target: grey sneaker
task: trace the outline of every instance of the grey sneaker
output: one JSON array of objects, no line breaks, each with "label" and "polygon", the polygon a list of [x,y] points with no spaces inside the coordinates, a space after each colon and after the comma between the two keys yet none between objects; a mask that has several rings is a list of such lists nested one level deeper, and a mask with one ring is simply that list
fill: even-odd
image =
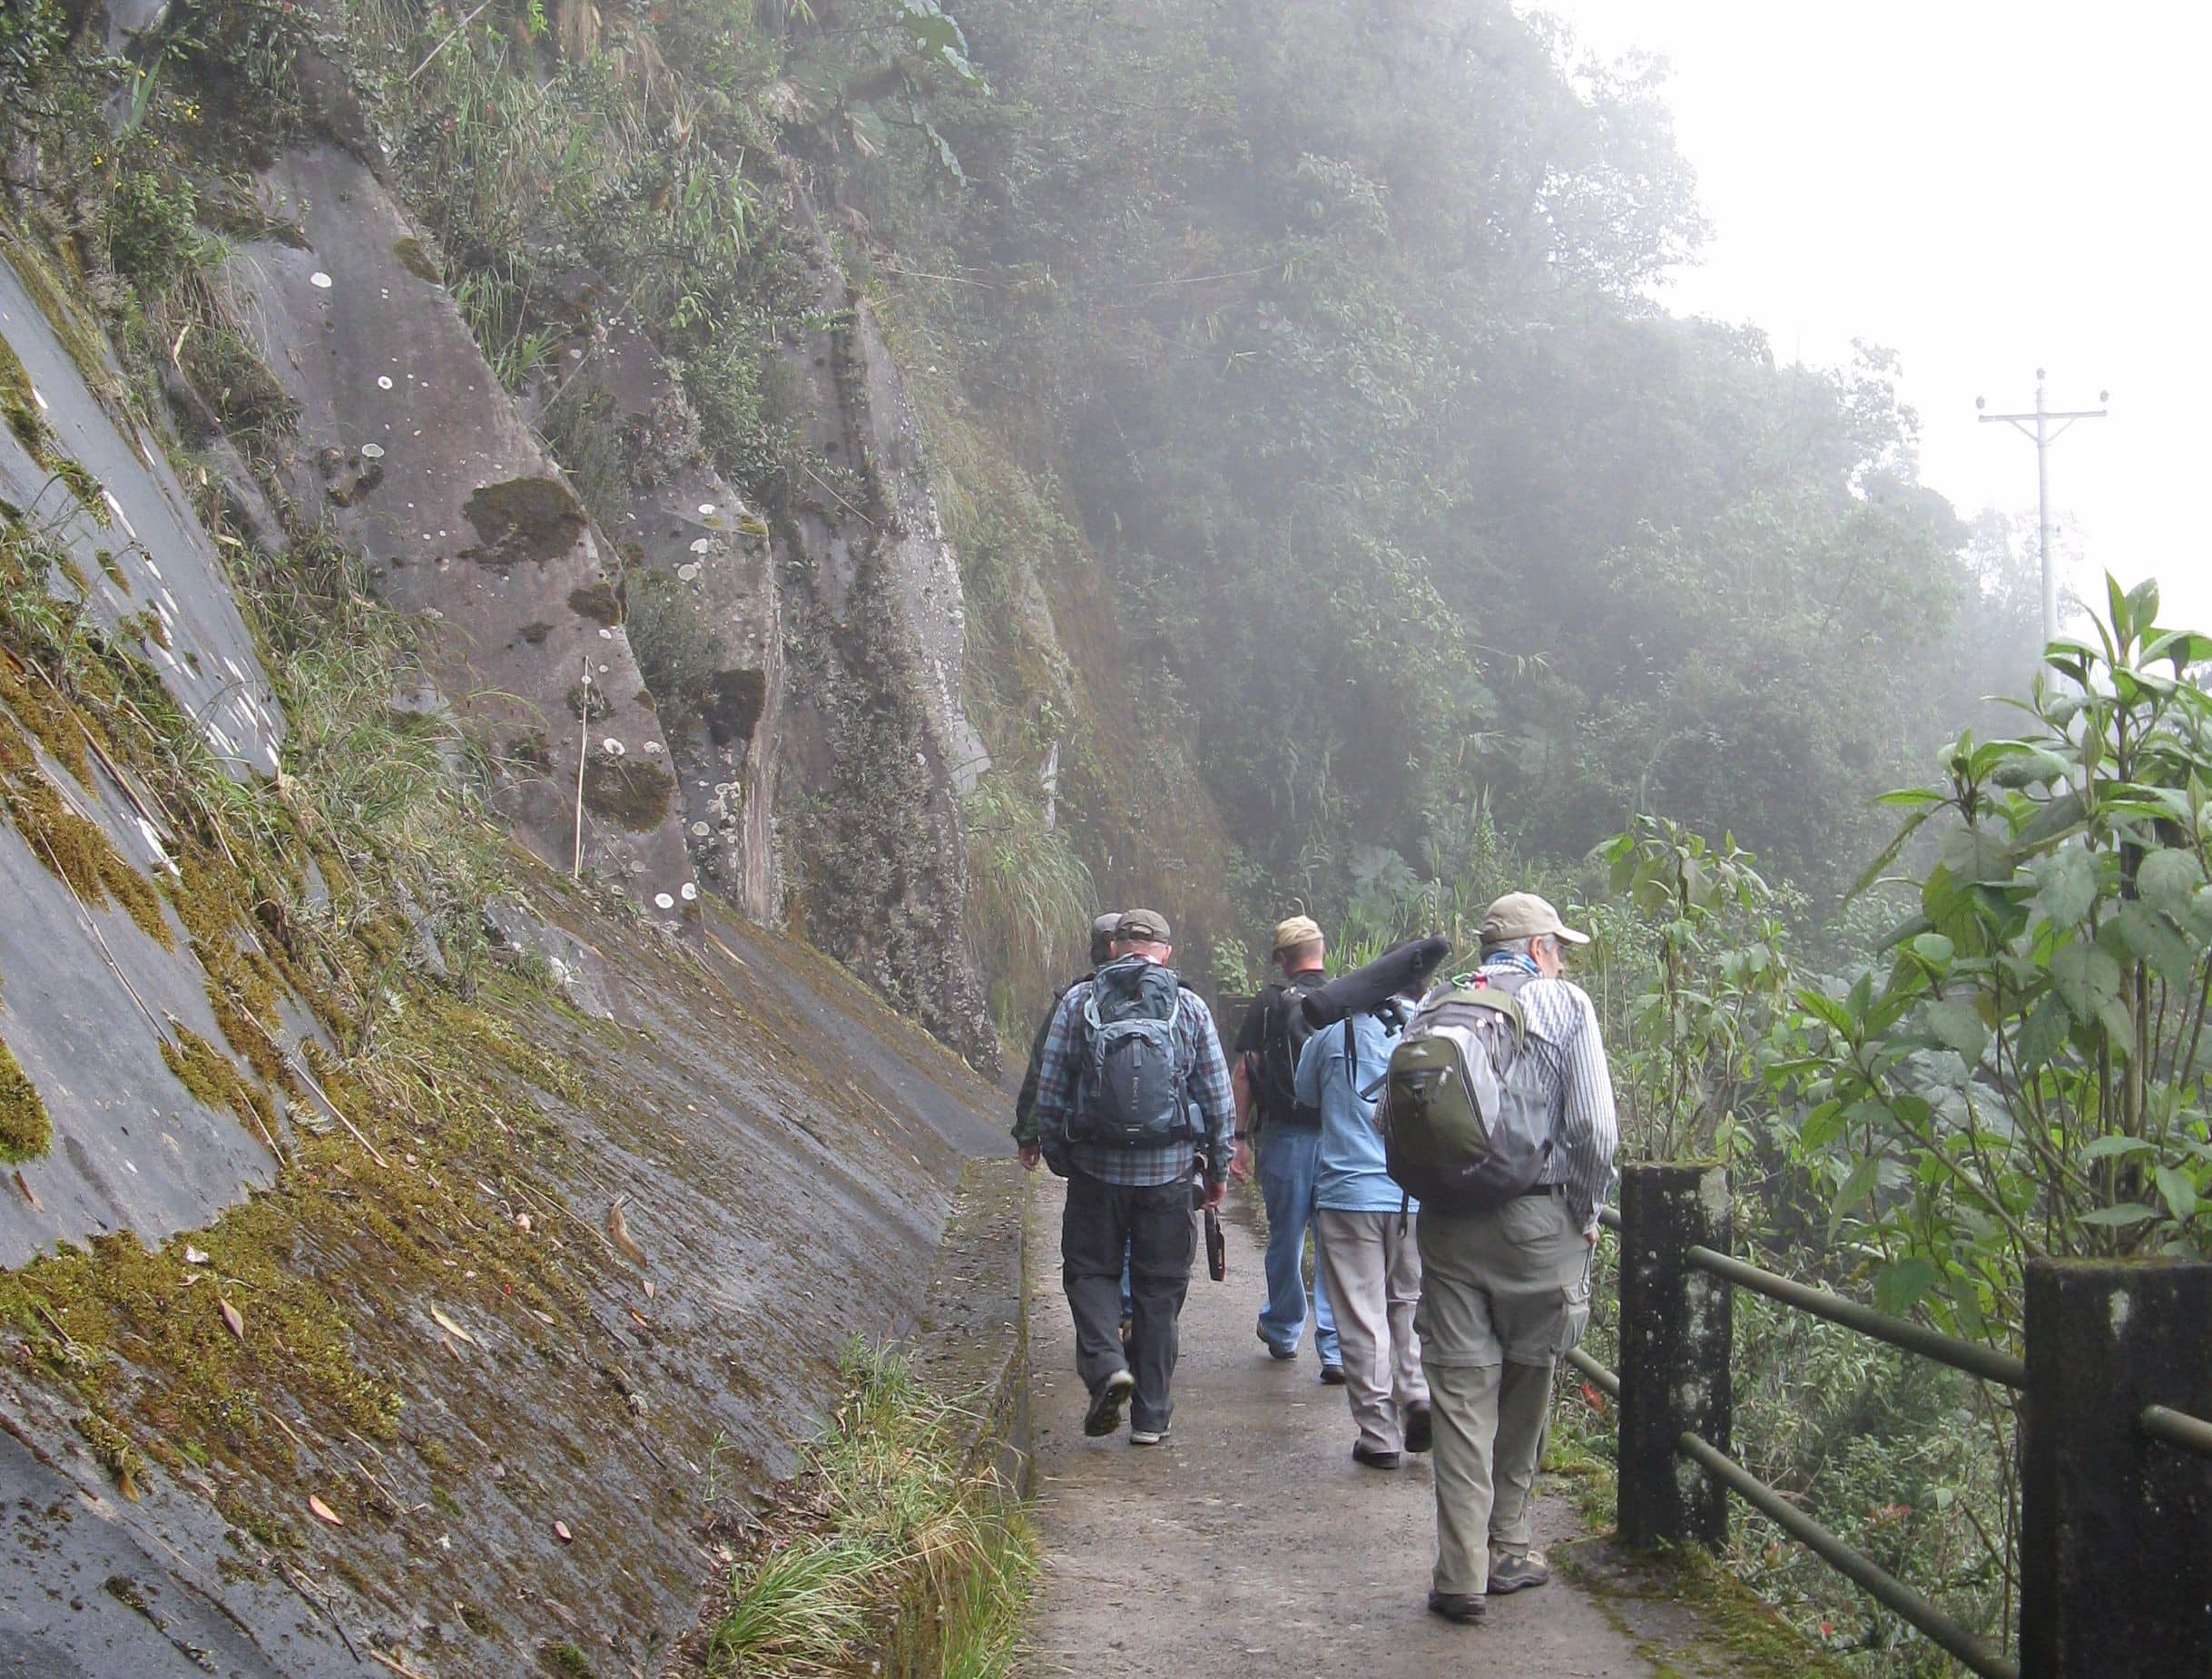
[{"label": "grey sneaker", "polygon": [[1461,1625],[1479,1624],[1485,1618],[1486,1600],[1482,1595],[1445,1593],[1431,1589],[1428,1595],[1427,1606],[1430,1613]]},{"label": "grey sneaker", "polygon": [[1118,1430],[1124,1406],[1133,1392],[1135,1383],[1130,1371],[1116,1370],[1104,1379],[1094,1394],[1084,1421],[1084,1431],[1086,1436],[1097,1438],[1107,1436]]},{"label": "grey sneaker", "polygon": [[1149,1447],[1160,1445],[1169,1430],[1164,1426],[1158,1429],[1132,1429],[1129,1438],[1132,1447]]},{"label": "grey sneaker", "polygon": [[1541,1551],[1531,1549],[1524,1552],[1494,1554],[1489,1568],[1489,1591],[1492,1594],[1504,1594],[1543,1586],[1550,1579],[1550,1571]]}]

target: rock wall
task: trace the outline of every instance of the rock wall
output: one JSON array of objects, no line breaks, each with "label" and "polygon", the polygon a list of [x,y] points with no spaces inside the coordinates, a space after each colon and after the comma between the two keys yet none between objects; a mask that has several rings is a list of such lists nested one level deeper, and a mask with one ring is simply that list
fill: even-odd
[{"label": "rock wall", "polygon": [[[11,1493],[0,1570],[0,1659],[54,1673],[351,1673],[376,1656],[399,1670],[507,1675],[547,1662],[646,1672],[690,1625],[718,1556],[812,1432],[847,1340],[894,1336],[911,1320],[962,1160],[997,1143],[996,1096],[941,1047],[805,946],[699,905],[677,932],[636,900],[684,856],[672,820],[598,836],[595,885],[517,848],[481,932],[492,951],[465,986],[403,899],[337,912],[285,783],[264,775],[289,731],[223,568],[154,436],[131,421],[116,368],[85,324],[10,267],[0,270],[9,427],[0,436],[0,516],[65,558],[45,586],[90,617],[81,671],[47,670],[0,646],[0,1041],[51,1134],[12,1150],[0,1187],[0,1481]],[[485,636],[587,569],[589,530],[522,550],[506,569],[453,547],[477,479],[545,465],[478,401],[458,403],[471,445],[429,454],[359,356],[312,336],[378,341],[320,318],[312,263],[374,253],[310,224],[311,242],[254,280],[303,413],[291,493],[359,537],[399,592],[444,577],[445,673],[457,706],[506,716],[465,680]],[[235,849],[158,798],[148,764],[196,750],[239,782]],[[394,391],[480,368],[438,339],[416,360],[398,345]],[[563,633],[634,681],[624,645],[579,604]],[[100,686],[103,673],[145,670],[164,687],[182,733],[146,722],[152,692]],[[511,806],[535,850],[555,850],[525,789]],[[329,158],[351,202],[374,212],[373,188]],[[532,542],[533,526],[472,535],[478,545]]]},{"label": "rock wall", "polygon": [[265,358],[299,411],[287,487],[307,517],[327,519],[366,556],[371,584],[393,605],[440,618],[447,700],[489,729],[503,772],[496,801],[534,850],[557,865],[575,860],[580,820],[583,860],[672,924],[696,917],[697,887],[683,841],[674,776],[653,702],[625,637],[605,545],[567,482],[485,361],[444,287],[426,270],[420,239],[369,167],[340,146],[316,143],[284,154],[262,177],[263,210],[299,236],[242,243],[230,270]]},{"label": "rock wall", "polygon": [[803,333],[782,355],[806,445],[819,462],[777,516],[776,539],[792,639],[785,712],[785,778],[805,793],[800,875],[809,933],[981,1065],[996,1065],[996,1044],[964,936],[968,859],[960,805],[989,762],[960,698],[967,630],[958,563],[945,538],[902,381],[871,312],[821,241],[817,319],[830,323]]}]

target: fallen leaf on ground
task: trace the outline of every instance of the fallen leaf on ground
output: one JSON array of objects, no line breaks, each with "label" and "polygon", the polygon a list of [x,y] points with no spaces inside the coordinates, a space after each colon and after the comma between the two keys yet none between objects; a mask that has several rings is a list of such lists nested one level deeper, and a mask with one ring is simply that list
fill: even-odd
[{"label": "fallen leaf on ground", "polygon": [[310,1513],[319,1519],[330,1526],[344,1526],[342,1518],[317,1496],[310,1495],[307,1501]]},{"label": "fallen leaf on ground", "polygon": [[187,1263],[195,1266],[202,1266],[209,1263],[210,1256],[204,1252],[187,1243],[183,1252],[183,1258]]},{"label": "fallen leaf on ground", "polygon": [[233,1335],[242,1342],[245,1338],[245,1329],[242,1315],[237,1308],[227,1300],[218,1296],[219,1310],[225,1324]]},{"label": "fallen leaf on ground", "polygon": [[443,1330],[461,1341],[473,1345],[477,1343],[476,1338],[440,1309],[432,1306],[430,1314],[436,1323]]},{"label": "fallen leaf on ground", "polygon": [[573,1543],[573,1534],[565,1522],[556,1520],[553,1525],[553,1530],[556,1538],[563,1544]]},{"label": "fallen leaf on ground", "polygon": [[14,1183],[34,1211],[44,1212],[43,1204],[25,1179],[22,1172],[18,1170],[13,1173]]},{"label": "fallen leaf on ground", "polygon": [[644,1293],[648,1300],[654,1299],[656,1292],[656,1288],[654,1281],[649,1278],[644,1280],[642,1285]]}]

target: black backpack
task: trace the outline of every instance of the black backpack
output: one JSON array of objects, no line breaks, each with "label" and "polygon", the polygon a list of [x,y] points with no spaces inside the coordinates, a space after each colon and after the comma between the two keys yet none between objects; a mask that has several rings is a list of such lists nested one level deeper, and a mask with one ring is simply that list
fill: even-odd
[{"label": "black backpack", "polygon": [[1268,1014],[1266,1027],[1256,1058],[1254,1085],[1262,1118],[1296,1117],[1310,1121],[1315,1113],[1296,1102],[1295,1074],[1301,1053],[1314,1029],[1303,1005],[1305,997],[1321,984],[1317,976],[1310,982],[1293,980],[1278,987],[1279,998]]}]

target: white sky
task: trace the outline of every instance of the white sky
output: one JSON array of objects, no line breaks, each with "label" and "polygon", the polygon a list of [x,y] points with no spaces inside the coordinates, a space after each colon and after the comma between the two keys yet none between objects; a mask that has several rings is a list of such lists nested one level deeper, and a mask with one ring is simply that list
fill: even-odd
[{"label": "white sky", "polygon": [[2212,6],[2045,0],[1544,0],[1602,57],[1641,47],[1668,58],[1677,143],[1694,168],[1715,234],[1699,265],[1679,274],[1666,294],[1672,308],[1764,327],[1779,358],[1837,364],[1859,338],[1900,353],[1905,398],[1921,412],[1922,476],[1969,515],[1985,506],[2033,512],[2035,449],[2010,427],[1976,424],[1974,397],[1986,394],[1992,412],[2032,409],[2035,368],[2048,368],[2052,408],[2093,407],[2109,388],[2111,417],[2078,425],[2050,452],[2051,497],[2062,547],[2079,545],[2083,561],[2068,583],[2101,598],[2101,572],[2159,577],[2167,623],[2212,629],[2212,533],[2195,494],[2212,437],[2212,330],[2206,322],[2212,134]]}]

